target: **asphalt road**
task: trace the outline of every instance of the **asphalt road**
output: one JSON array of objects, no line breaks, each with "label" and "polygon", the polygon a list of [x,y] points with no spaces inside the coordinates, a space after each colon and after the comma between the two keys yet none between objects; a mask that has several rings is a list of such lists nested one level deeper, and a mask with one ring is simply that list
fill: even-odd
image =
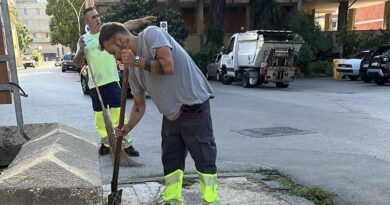
[{"label": "asphalt road", "polygon": [[[215,99],[211,100],[214,131],[218,148],[218,166],[220,171],[243,171],[256,169],[265,165],[272,167],[291,177],[299,183],[307,185],[317,185],[334,193],[339,204],[374,205],[389,204],[390,198],[390,107],[389,86],[378,86],[373,83],[368,84],[363,82],[346,80],[336,81],[329,78],[318,78],[314,79],[298,79],[286,89],[275,88],[272,84],[249,89],[244,88],[238,83],[227,86],[214,81],[210,82],[215,91]],[[19,81],[30,97],[22,99],[24,119],[25,123],[52,122],[59,122],[85,131],[97,137],[93,123],[93,114],[89,97],[82,94],[78,74],[74,72],[61,73],[60,67],[19,70]],[[146,164],[139,168],[120,168],[120,180],[123,182],[140,177],[154,176],[162,173],[160,141],[161,116],[149,98],[146,112],[140,124],[132,132],[135,147],[142,155],[135,160]],[[0,126],[16,124],[13,105],[0,105]],[[104,185],[110,183],[112,171],[111,161],[108,156],[101,158]],[[188,157],[186,171],[195,171],[191,158]],[[132,100],[128,98],[127,114],[132,104]]]}]

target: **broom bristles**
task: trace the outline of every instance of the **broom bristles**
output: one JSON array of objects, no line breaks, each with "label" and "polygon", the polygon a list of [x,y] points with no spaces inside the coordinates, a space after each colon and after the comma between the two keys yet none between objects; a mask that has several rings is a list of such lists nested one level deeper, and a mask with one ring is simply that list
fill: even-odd
[{"label": "broom bristles", "polygon": [[[109,139],[110,149],[110,153],[112,161],[113,163],[115,159],[116,142],[115,135],[114,127],[113,129],[112,124],[110,117],[109,117],[106,109],[104,108],[103,114],[105,123],[106,131]],[[123,149],[121,151],[121,165],[125,166],[134,167],[141,166],[144,164],[140,163],[139,163],[131,159]]]}]

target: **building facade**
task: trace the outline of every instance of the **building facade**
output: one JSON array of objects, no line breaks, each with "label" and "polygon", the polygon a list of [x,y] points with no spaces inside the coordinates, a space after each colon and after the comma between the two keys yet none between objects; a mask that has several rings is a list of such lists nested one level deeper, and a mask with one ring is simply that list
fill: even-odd
[{"label": "building facade", "polygon": [[50,41],[50,32],[49,25],[50,17],[46,13],[46,8],[47,0],[15,0],[18,11],[21,18],[23,22],[27,27],[29,31],[29,35],[31,36],[33,40],[26,54],[31,54],[33,50],[39,50],[43,55],[45,61],[50,60],[57,56],[63,56],[65,53],[70,52],[69,49],[61,45],[52,45]]},{"label": "building facade", "polygon": [[[390,12],[390,1],[382,0],[288,0],[275,0],[280,6],[286,21],[290,12],[298,10],[315,17],[322,25],[324,30],[328,31],[340,29],[344,27],[348,30],[359,29],[357,30],[370,29],[387,28],[387,17]],[[178,6],[183,17],[186,25],[189,30],[189,34],[184,46],[191,51],[198,51],[206,40],[205,37],[207,32],[210,0],[180,0]],[[226,44],[231,34],[234,33],[248,30],[250,23],[250,13],[249,0],[226,0],[224,30],[226,34],[225,39]],[[104,14],[110,6],[120,3],[120,0],[95,0],[94,4],[100,14]],[[157,7],[164,8],[168,0],[157,0]]]}]

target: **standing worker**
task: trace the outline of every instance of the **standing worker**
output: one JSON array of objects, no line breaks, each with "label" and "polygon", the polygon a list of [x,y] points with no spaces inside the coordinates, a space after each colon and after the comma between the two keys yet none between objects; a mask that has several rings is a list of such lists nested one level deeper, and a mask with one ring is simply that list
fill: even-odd
[{"label": "standing worker", "polygon": [[[119,82],[119,77],[115,58],[106,52],[99,49],[99,45],[98,41],[99,37],[101,22],[98,13],[94,7],[89,7],[83,11],[85,23],[89,28],[89,32],[85,34],[79,39],[77,52],[74,61],[76,67],[81,67],[84,63],[84,58],[85,56],[89,67],[92,71],[96,80],[97,85],[102,96],[104,106],[109,107],[111,117],[114,127],[118,126],[119,122],[120,104],[120,96],[121,94]],[[89,78],[88,85],[90,89],[90,95],[94,112],[95,127],[100,137],[101,146],[98,153],[102,156],[110,153],[108,137],[105,127],[102,109],[93,80],[90,73]],[[146,17],[140,19],[128,21],[124,24],[130,29],[135,29],[145,24],[150,23],[155,20],[155,17]],[[139,152],[135,150],[131,143],[130,137],[128,137],[123,139],[123,147],[129,146],[123,150],[130,156],[139,156]]]},{"label": "standing worker", "polygon": [[129,71],[129,80],[134,98],[134,103],[130,115],[129,121],[120,129],[116,128],[116,138],[126,136],[137,124],[143,116],[146,108],[145,99],[145,91],[149,94],[163,117],[161,134],[162,138],[162,161],[164,169],[164,179],[166,188],[163,194],[163,201],[169,204],[182,204],[183,200],[181,196],[182,184],[185,166],[185,159],[189,150],[199,175],[202,201],[206,204],[217,204],[219,199],[217,192],[217,176],[216,157],[217,151],[213,132],[209,101],[213,91],[205,77],[183,48],[165,31],[155,26],[149,26],[137,36],[132,35],[121,23],[107,23],[102,26],[99,40],[100,46],[125,64],[133,65],[135,67]]}]

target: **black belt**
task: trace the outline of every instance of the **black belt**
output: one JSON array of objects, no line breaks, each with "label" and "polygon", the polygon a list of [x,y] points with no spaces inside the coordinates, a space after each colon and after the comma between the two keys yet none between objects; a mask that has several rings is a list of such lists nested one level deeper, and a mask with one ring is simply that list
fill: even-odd
[{"label": "black belt", "polygon": [[202,105],[207,102],[209,101],[207,100],[204,102],[199,104],[195,104],[189,105],[183,104],[181,107],[181,112],[184,114],[198,114],[202,113],[203,109],[202,111]]}]

